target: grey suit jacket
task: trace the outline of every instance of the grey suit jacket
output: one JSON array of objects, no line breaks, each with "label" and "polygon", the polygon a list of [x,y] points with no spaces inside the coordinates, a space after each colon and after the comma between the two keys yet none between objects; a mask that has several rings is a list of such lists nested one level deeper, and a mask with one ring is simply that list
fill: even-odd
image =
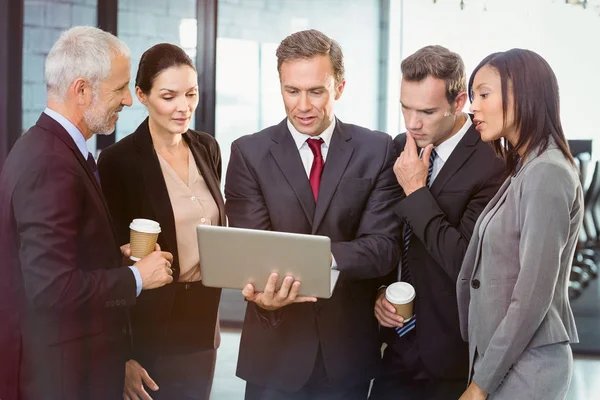
[{"label": "grey suit jacket", "polygon": [[552,141],[549,148],[540,155],[534,150],[515,175],[507,179],[478,219],[457,283],[458,306],[462,338],[469,341],[471,369],[476,352],[481,359],[472,379],[487,392],[493,393],[525,350],[543,345],[578,340],[575,324],[567,293],[569,274],[583,215],[583,196],[577,172]]}]

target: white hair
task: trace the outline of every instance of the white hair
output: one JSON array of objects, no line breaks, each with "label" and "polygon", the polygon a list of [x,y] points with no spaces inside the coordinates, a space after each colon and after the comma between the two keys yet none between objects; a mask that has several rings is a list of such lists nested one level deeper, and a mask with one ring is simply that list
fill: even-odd
[{"label": "white hair", "polygon": [[64,100],[68,89],[75,80],[79,78],[87,79],[96,92],[100,83],[109,78],[111,67],[111,60],[115,55],[130,56],[130,51],[125,43],[112,34],[91,26],[76,26],[62,33],[57,41],[52,47],[46,59],[45,68],[45,76],[48,95]]}]

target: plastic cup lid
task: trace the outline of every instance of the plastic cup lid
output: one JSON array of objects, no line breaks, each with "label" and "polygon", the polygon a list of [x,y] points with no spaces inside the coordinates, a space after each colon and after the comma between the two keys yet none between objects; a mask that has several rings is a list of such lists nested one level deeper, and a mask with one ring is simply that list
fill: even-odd
[{"label": "plastic cup lid", "polygon": [[414,287],[408,283],[404,282],[397,282],[387,287],[386,292],[386,297],[389,302],[395,304],[406,304],[414,300],[416,293]]},{"label": "plastic cup lid", "polygon": [[160,233],[161,231],[160,224],[155,221],[147,219],[134,219],[131,223],[129,227],[134,230],[139,232],[150,233]]}]

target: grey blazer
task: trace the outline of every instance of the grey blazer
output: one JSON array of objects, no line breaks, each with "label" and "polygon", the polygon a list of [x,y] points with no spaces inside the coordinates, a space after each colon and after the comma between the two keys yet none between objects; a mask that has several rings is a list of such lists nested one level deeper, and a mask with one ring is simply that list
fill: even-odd
[{"label": "grey blazer", "polygon": [[578,337],[567,293],[569,274],[583,215],[583,194],[576,169],[565,157],[552,141],[547,150],[540,154],[535,149],[515,175],[507,179],[479,217],[457,281],[457,294],[462,338],[469,342],[471,372],[476,351],[480,360],[472,379],[488,393],[493,393],[525,350],[544,345],[565,342],[578,342]]}]

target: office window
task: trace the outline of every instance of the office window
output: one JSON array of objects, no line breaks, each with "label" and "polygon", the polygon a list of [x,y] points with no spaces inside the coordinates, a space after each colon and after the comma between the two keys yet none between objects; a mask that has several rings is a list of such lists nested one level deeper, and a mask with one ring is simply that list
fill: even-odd
[{"label": "office window", "polygon": [[[88,25],[95,26],[97,18],[97,0],[24,0],[23,55],[22,112],[22,128],[23,132],[35,124],[46,104],[46,93],[44,73],[45,59],[50,49],[58,38],[61,32],[71,27],[79,25]],[[95,151],[95,138],[88,140],[88,147],[91,151]]]},{"label": "office window", "polygon": [[313,28],[320,30],[340,43],[344,53],[346,76],[345,91],[335,107],[336,116],[345,122],[361,125],[374,129],[378,128],[379,64],[381,56],[378,49],[380,32],[379,17],[379,0],[355,0],[351,2],[340,0],[321,1],[317,0],[220,0],[218,12],[216,127],[216,137],[222,148],[224,172],[227,166],[231,143],[240,136],[252,133],[281,121],[286,116],[281,98],[275,53],[275,49],[283,38],[296,31]]},{"label": "office window", "polygon": [[[142,53],[156,44],[166,42],[181,46],[194,61],[196,54],[196,0],[119,0],[118,7],[118,36],[127,43],[131,51],[131,77],[130,88],[133,98],[133,107],[126,108],[121,112],[116,131],[116,141],[132,133],[148,115],[146,108],[139,101],[135,95],[135,78]],[[194,127],[193,120],[190,128]]]}]

